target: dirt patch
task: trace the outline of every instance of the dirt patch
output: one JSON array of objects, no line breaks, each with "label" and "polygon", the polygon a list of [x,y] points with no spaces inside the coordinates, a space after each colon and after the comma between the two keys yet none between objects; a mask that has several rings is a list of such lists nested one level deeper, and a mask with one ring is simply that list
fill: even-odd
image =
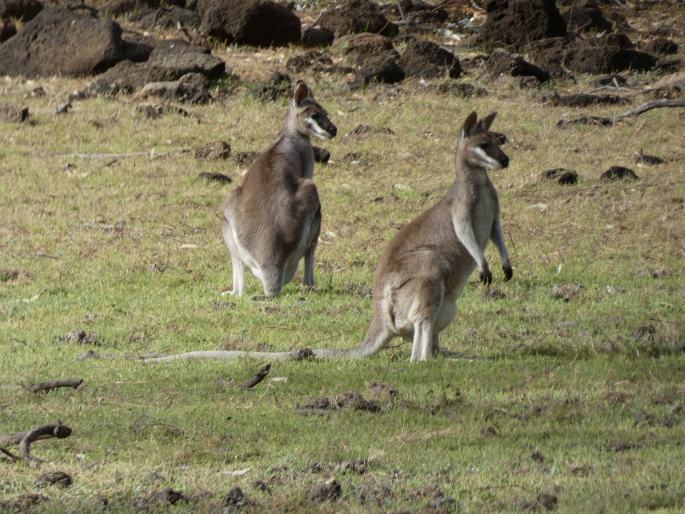
[{"label": "dirt patch", "polygon": [[225,512],[238,512],[248,505],[248,501],[247,500],[244,491],[239,487],[233,487],[228,494],[223,497],[221,504]]},{"label": "dirt patch", "polygon": [[556,495],[548,493],[539,493],[535,498],[526,500],[527,499],[520,499],[515,502],[519,511],[525,513],[545,511],[551,511],[556,509],[558,502],[558,498]]},{"label": "dirt patch", "polygon": [[0,46],[0,75],[22,75],[30,78],[55,75],[79,77],[100,73],[118,62],[122,57],[121,28],[114,22],[76,13],[70,10],[57,7],[49,7],[44,9],[34,18],[15,36]]},{"label": "dirt patch", "polygon": [[369,125],[360,124],[350,131],[348,135],[357,137],[361,136],[376,135],[374,134],[385,135],[394,135],[395,133],[392,129],[385,127],[373,127]]},{"label": "dirt patch", "polygon": [[12,513],[22,514],[28,512],[34,512],[33,508],[38,505],[49,502],[49,497],[35,493],[31,493],[20,496],[13,500],[0,500],[0,510]]},{"label": "dirt patch", "polygon": [[429,41],[411,40],[407,46],[398,63],[404,71],[407,76],[426,78],[426,79],[447,76],[451,78],[458,78],[462,72],[457,56],[434,43]]},{"label": "dirt patch", "polygon": [[74,330],[69,332],[63,336],[59,336],[57,339],[62,342],[79,344],[84,345],[91,345],[100,346],[101,344],[99,337],[94,333],[89,333],[82,330]]},{"label": "dirt patch", "polygon": [[190,116],[189,112],[182,108],[177,106],[166,104],[158,104],[156,105],[147,104],[143,105],[139,105],[135,107],[135,111],[149,119],[158,119],[167,114],[177,114],[185,117]]},{"label": "dirt patch", "polygon": [[551,290],[550,295],[552,299],[568,302],[577,296],[583,290],[583,286],[580,284],[564,284],[560,285],[554,285]]},{"label": "dirt patch", "polygon": [[318,503],[337,500],[342,495],[342,488],[340,483],[337,480],[333,479],[320,484],[314,485],[308,490],[307,495],[308,501]]},{"label": "dirt patch", "polygon": [[303,405],[298,405],[296,409],[298,414],[307,415],[321,415],[329,411],[346,408],[350,408],[354,410],[364,411],[377,413],[381,411],[381,407],[379,401],[366,399],[360,394],[354,391],[350,391],[333,398],[325,397],[315,398]]},{"label": "dirt patch", "polygon": [[28,107],[22,107],[10,105],[2,105],[0,108],[0,121],[12,123],[21,123],[26,121],[30,117],[30,112]]},{"label": "dirt patch", "polygon": [[298,17],[284,5],[269,1],[259,0],[200,0],[198,10],[202,15],[202,29],[205,34],[223,41],[262,47],[281,46],[299,42],[301,38],[301,23]]},{"label": "dirt patch", "polygon": [[67,488],[71,486],[73,482],[72,477],[68,474],[64,472],[60,471],[51,471],[53,472],[42,473],[37,479],[35,483],[36,487],[40,488],[44,488],[50,486],[55,485],[61,488]]},{"label": "dirt patch", "polygon": [[397,34],[398,30],[396,25],[388,21],[377,4],[368,0],[342,0],[333,9],[329,9],[321,15],[320,26],[334,33],[338,37],[350,34],[366,32],[382,34],[388,36],[393,36]]},{"label": "dirt patch", "polygon": [[480,32],[479,40],[486,48],[492,48],[503,45],[511,46],[517,49],[522,48],[531,41],[566,35],[565,23],[558,10],[554,0],[491,0],[486,7],[487,19]]},{"label": "dirt patch", "polygon": [[620,166],[612,166],[600,175],[600,180],[606,182],[621,180],[638,180],[639,178],[632,169]]},{"label": "dirt patch", "polygon": [[571,126],[580,125],[599,126],[606,127],[610,127],[614,124],[612,119],[606,117],[594,116],[582,116],[576,119],[566,120],[561,120],[557,123],[556,127],[562,129]]},{"label": "dirt patch", "polygon": [[227,175],[221,173],[215,172],[202,172],[198,174],[198,178],[205,180],[209,182],[216,182],[222,184],[228,184],[232,183],[232,179]]},{"label": "dirt patch", "polygon": [[222,141],[216,141],[204,145],[200,147],[195,148],[194,153],[195,158],[206,160],[226,160],[230,155],[231,149],[229,143]]},{"label": "dirt patch", "polygon": [[646,165],[651,166],[658,165],[666,163],[665,160],[657,156],[646,154],[644,154],[642,148],[639,153],[635,155],[634,160],[637,164],[642,165]]},{"label": "dirt patch", "polygon": [[435,85],[434,87],[436,93],[443,94],[454,94],[460,97],[465,98],[480,97],[487,96],[488,93],[486,89],[482,87],[467,83],[456,83],[451,81]]},{"label": "dirt patch", "polygon": [[542,177],[546,180],[551,180],[556,182],[562,185],[573,185],[577,183],[579,176],[576,171],[563,168],[557,168],[544,171]]}]

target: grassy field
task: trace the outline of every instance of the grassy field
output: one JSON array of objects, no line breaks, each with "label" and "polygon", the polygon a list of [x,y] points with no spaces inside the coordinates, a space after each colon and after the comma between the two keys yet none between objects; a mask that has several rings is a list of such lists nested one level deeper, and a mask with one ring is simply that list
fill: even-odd
[{"label": "grassy field", "polygon": [[[348,92],[340,78],[319,77],[310,84],[338,127],[339,137],[327,143],[332,162],[315,170],[325,218],[316,259],[317,290],[303,290],[298,276],[279,297],[266,301],[220,295],[231,287],[230,259],[220,235],[222,202],[245,170],[231,160],[212,162],[195,159],[192,151],[157,157],[83,159],[73,154],[179,151],[220,139],[230,142],[233,153],[263,149],[276,137],[286,103],[258,104],[242,88],[224,101],[149,121],[135,111],[134,99],[82,101],[67,115],[55,116],[54,109],[82,81],[1,79],[0,103],[29,105],[32,123],[0,123],[0,435],[60,420],[74,430],[71,438],[34,443],[33,452],[47,462],[38,465],[0,460],[0,507],[44,512],[167,511],[170,488],[184,493],[177,510],[204,512],[238,509],[241,487],[245,511],[372,512],[516,512],[555,509],[559,512],[682,512],[685,508],[685,341],[683,112],[674,108],[653,111],[609,129],[583,126],[559,130],[556,121],[583,113],[613,115],[626,108],[556,109],[539,102],[540,92],[519,90],[506,80],[486,85],[491,95],[469,100],[415,84]],[[458,303],[458,320],[441,335],[442,346],[464,356],[409,366],[409,346],[398,340],[380,355],[362,362],[274,362],[269,377],[251,391],[236,387],[264,363],[254,361],[145,364],[135,359],[145,353],[217,349],[349,348],[363,339],[370,316],[370,283],[378,256],[397,229],[438,200],[453,181],[454,138],[469,111],[500,113],[493,128],[508,135],[509,169],[491,174],[501,197],[502,215],[515,277],[505,284],[499,271],[489,292],[473,281]],[[64,377],[84,378],[81,388],[34,395],[17,385]],[[239,67],[268,56],[274,69],[293,50],[264,52],[235,49],[221,54]],[[582,176],[577,186],[563,186],[540,179],[543,169],[570,167]],[[635,168],[639,181],[603,183],[598,176],[612,164]],[[37,476],[56,469],[72,475],[72,487],[39,489]],[[669,162],[655,167],[637,167],[633,160],[640,148]],[[201,171],[227,172],[235,182],[227,187],[196,178]],[[359,123],[394,131],[360,137],[350,134]],[[93,336],[90,345],[64,339],[75,329]],[[587,90],[585,78],[577,84],[557,84],[562,90]],[[39,84],[49,92],[44,98],[25,98]],[[487,252],[493,270],[500,270],[495,248]],[[261,294],[261,286],[250,276],[249,294]],[[100,358],[80,359],[89,350]],[[636,78],[647,85],[655,76]]]}]

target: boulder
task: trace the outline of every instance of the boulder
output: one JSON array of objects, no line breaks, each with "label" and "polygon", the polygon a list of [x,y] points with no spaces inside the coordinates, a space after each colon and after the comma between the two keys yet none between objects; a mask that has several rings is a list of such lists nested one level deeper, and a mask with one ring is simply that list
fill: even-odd
[{"label": "boulder", "polygon": [[492,48],[504,45],[520,49],[532,41],[549,38],[562,36],[566,35],[566,27],[554,0],[490,0],[486,7],[487,18],[481,30],[479,39],[482,44],[488,48]]},{"label": "boulder", "polygon": [[301,42],[304,47],[309,48],[328,46],[333,43],[335,36],[333,32],[326,29],[316,27],[312,27],[305,30],[302,36]]},{"label": "boulder", "polygon": [[195,11],[175,6],[169,7],[161,7],[152,11],[135,14],[129,17],[130,21],[135,22],[136,26],[146,30],[157,28],[163,29],[174,28],[178,26],[187,27],[199,28],[202,20],[199,14]]},{"label": "boulder", "polygon": [[393,50],[368,56],[359,67],[357,71],[358,82],[362,84],[366,85],[372,82],[395,83],[404,80],[405,74],[403,70],[397,62],[397,53]]},{"label": "boulder", "polygon": [[419,77],[428,79],[432,78],[448,76],[452,78],[458,78],[462,72],[457,56],[434,43],[429,41],[412,40],[408,44],[398,63],[407,76]]},{"label": "boulder", "polygon": [[[362,63],[367,59],[376,55],[387,52],[394,52],[394,48],[390,39],[382,35],[371,33],[360,33],[347,35],[336,39],[333,46],[333,50],[345,56],[346,61],[353,65],[358,65]],[[395,51],[395,58],[400,57]]]},{"label": "boulder", "polygon": [[365,32],[378,33],[388,36],[392,36],[396,35],[398,30],[396,25],[388,21],[377,4],[369,0],[344,0],[333,8],[329,9],[323,13],[320,19],[320,26],[331,31],[338,37],[349,34]]},{"label": "boulder", "polygon": [[393,15],[399,17],[404,16],[408,22],[422,24],[440,24],[448,20],[448,14],[446,10],[438,6],[427,3],[420,0],[416,1],[408,0],[401,0],[393,4],[389,4],[388,7]]},{"label": "boulder", "polygon": [[605,18],[600,8],[591,0],[582,5],[574,6],[562,15],[568,31],[573,32],[608,31],[612,30],[612,25],[610,21]]},{"label": "boulder", "polygon": [[194,104],[205,104],[210,100],[209,87],[209,81],[205,76],[197,73],[189,73],[175,81],[153,82],[147,83],[139,93],[139,97],[145,99],[156,98]]},{"label": "boulder", "polygon": [[8,20],[4,20],[0,19],[0,43],[1,43],[9,39],[17,33],[16,28],[13,22]]},{"label": "boulder", "polygon": [[280,98],[289,98],[292,94],[292,82],[290,76],[286,74],[278,72],[274,72],[269,80],[258,83],[255,86],[251,91],[252,96],[257,99],[264,102],[271,101],[275,101]]},{"label": "boulder", "polygon": [[121,16],[126,14],[145,13],[160,6],[160,0],[107,0],[102,6],[100,10],[112,16]]},{"label": "boulder", "polygon": [[23,75],[27,77],[36,77],[56,75],[79,76],[92,75],[106,70],[121,59],[121,29],[117,23],[57,7],[49,7],[42,10],[38,15],[25,25],[24,29],[15,36],[0,46],[0,75]]},{"label": "boulder", "polygon": [[198,11],[202,16],[202,30],[208,35],[230,43],[237,43],[262,47],[275,46],[280,46],[299,42],[301,38],[301,24],[299,18],[285,6],[271,1],[259,0],[201,0],[198,4]]},{"label": "boulder", "polygon": [[37,0],[0,0],[0,19],[8,20],[13,18],[22,20],[27,22],[34,18],[43,8],[43,4]]},{"label": "boulder", "polygon": [[505,75],[516,77],[525,77],[530,76],[535,78],[539,83],[544,82],[550,79],[550,74],[544,70],[526,61],[520,56],[512,54],[501,48],[497,48],[492,51],[490,56],[486,62],[486,66],[490,74],[494,77]]}]

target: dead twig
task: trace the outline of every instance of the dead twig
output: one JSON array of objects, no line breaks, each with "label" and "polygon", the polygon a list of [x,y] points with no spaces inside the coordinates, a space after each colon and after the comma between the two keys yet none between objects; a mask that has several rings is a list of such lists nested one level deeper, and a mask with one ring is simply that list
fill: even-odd
[{"label": "dead twig", "polygon": [[652,109],[663,108],[685,107],[685,98],[681,99],[671,99],[659,100],[648,102],[636,108],[627,111],[617,116],[615,120],[620,120],[625,118],[638,116]]},{"label": "dead twig", "polygon": [[[51,424],[38,427],[29,431],[21,432],[0,437],[0,447],[19,444],[20,453],[22,459],[40,462],[40,459],[30,456],[30,446],[34,441],[55,438],[65,438],[70,436],[72,432],[71,428],[58,422],[57,424]],[[15,456],[3,449],[3,453],[7,455]]]},{"label": "dead twig", "polygon": [[42,392],[46,392],[50,391],[54,389],[68,387],[76,389],[83,383],[84,379],[61,379],[59,380],[49,381],[32,384],[26,384],[24,388],[34,393]]},{"label": "dead twig", "polygon": [[239,386],[244,389],[248,389],[253,387],[263,381],[265,377],[269,374],[271,368],[271,364],[267,363],[266,365],[259,369],[255,375],[251,377]]}]

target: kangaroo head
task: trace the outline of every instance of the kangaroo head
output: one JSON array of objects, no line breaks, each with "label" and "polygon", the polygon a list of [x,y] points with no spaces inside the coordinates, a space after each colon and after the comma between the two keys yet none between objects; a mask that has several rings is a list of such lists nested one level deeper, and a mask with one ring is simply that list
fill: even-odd
[{"label": "kangaroo head", "polygon": [[509,161],[508,156],[503,152],[494,136],[489,130],[496,116],[496,111],[478,121],[476,112],[472,112],[466,119],[463,126],[459,137],[458,146],[458,154],[464,162],[470,166],[487,170],[493,170],[507,168]]},{"label": "kangaroo head", "polygon": [[322,139],[331,139],[336,135],[337,131],[336,127],[329,118],[326,110],[319,104],[315,101],[311,89],[302,81],[298,81],[295,87],[291,107],[291,112],[294,116],[295,129],[301,134],[307,137],[314,135]]}]

